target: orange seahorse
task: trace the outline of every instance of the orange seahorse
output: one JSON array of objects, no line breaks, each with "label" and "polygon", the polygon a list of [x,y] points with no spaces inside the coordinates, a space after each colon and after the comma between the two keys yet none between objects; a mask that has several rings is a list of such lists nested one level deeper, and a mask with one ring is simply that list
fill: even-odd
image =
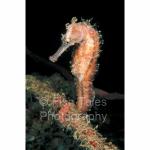
[{"label": "orange seahorse", "polygon": [[89,108],[91,104],[92,99],[94,96],[93,86],[92,82],[97,68],[97,59],[99,55],[100,51],[100,46],[101,44],[99,32],[91,26],[89,21],[87,21],[77,22],[77,18],[73,17],[71,23],[66,25],[67,31],[65,35],[63,35],[62,40],[62,45],[55,54],[49,57],[50,60],[54,62],[60,57],[62,53],[66,51],[66,49],[73,45],[77,44],[78,42],[79,46],[75,51],[72,62],[72,68],[71,73],[75,76],[77,81],[76,85],[77,97],[77,109],[81,112],[86,112]]}]

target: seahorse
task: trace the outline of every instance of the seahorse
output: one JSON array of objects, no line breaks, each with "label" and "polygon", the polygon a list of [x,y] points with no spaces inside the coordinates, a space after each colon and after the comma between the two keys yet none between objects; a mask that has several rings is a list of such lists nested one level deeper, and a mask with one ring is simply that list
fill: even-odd
[{"label": "seahorse", "polygon": [[93,82],[94,76],[97,70],[97,59],[100,54],[100,47],[101,43],[100,36],[99,32],[90,24],[90,21],[85,21],[77,22],[77,18],[73,17],[70,24],[66,24],[66,32],[67,33],[62,36],[62,46],[56,51],[57,52],[48,58],[53,62],[56,62],[57,60],[62,54],[64,52],[71,46],[77,44],[79,45],[77,49],[75,51],[73,58],[72,57],[71,70],[72,74],[75,76],[76,80],[77,103],[76,105],[78,110],[83,113],[87,111],[90,107],[91,106],[91,102],[95,95],[94,93],[93,86]]}]

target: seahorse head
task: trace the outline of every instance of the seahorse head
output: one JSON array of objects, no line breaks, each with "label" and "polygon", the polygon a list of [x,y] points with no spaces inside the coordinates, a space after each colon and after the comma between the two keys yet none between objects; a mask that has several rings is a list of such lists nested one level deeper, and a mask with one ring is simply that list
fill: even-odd
[{"label": "seahorse head", "polygon": [[[59,57],[71,46],[77,44],[75,43],[80,43],[87,39],[89,39],[89,34],[87,34],[87,29],[88,27],[87,22],[77,22],[77,18],[75,17],[73,17],[70,24],[66,24],[66,32],[63,36],[62,34],[62,44],[58,50],[57,50],[55,54],[49,57],[49,58],[52,62],[56,62]],[[91,28],[90,30],[92,31]]]},{"label": "seahorse head", "polygon": [[56,62],[58,58],[63,54],[61,53],[64,53],[68,48],[76,43],[80,43],[83,39],[83,34],[84,36],[83,32],[82,27],[79,22],[78,24],[77,21],[77,20],[74,16],[71,21],[71,24],[67,24],[66,26],[67,30],[65,35],[62,36],[62,44],[58,50],[57,50],[55,54],[49,57],[49,58],[52,62]]},{"label": "seahorse head", "polygon": [[83,27],[81,23],[72,22],[72,23],[67,26],[67,30],[65,36],[64,37],[64,41],[70,43],[75,44],[76,43],[80,43],[84,38],[84,31]]}]

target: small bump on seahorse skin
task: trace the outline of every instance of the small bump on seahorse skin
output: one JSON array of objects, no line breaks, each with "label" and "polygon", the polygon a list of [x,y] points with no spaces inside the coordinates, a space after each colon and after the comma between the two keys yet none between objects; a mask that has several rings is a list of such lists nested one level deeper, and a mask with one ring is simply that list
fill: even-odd
[{"label": "small bump on seahorse skin", "polygon": [[65,27],[66,25],[66,29],[68,29],[68,28],[70,24],[71,23],[66,23]]},{"label": "small bump on seahorse skin", "polygon": [[101,45],[105,44],[104,43],[104,40],[102,38],[101,40]]},{"label": "small bump on seahorse skin", "polygon": [[65,37],[65,34],[61,34],[61,40],[63,41]]},{"label": "small bump on seahorse skin", "polygon": [[86,22],[86,20],[85,19],[81,17],[81,22]]},{"label": "small bump on seahorse skin", "polygon": [[[98,26],[95,22],[92,26],[95,28],[99,27]],[[97,29],[96,28],[96,30],[97,30]]]},{"label": "small bump on seahorse skin", "polygon": [[79,77],[79,81],[80,83],[83,79],[83,75],[80,75]]},{"label": "small bump on seahorse skin", "polygon": [[94,129],[98,129],[99,126],[97,124],[94,128]]},{"label": "small bump on seahorse skin", "polygon": [[100,64],[97,64],[96,67],[96,71],[97,73],[100,66]]},{"label": "small bump on seahorse skin", "polygon": [[93,18],[89,19],[90,20],[86,20],[82,18],[81,17],[81,21],[85,24],[91,26],[92,26],[91,23],[91,22]]},{"label": "small bump on seahorse skin", "polygon": [[89,21],[89,22],[93,21],[93,17],[87,21]]},{"label": "small bump on seahorse skin", "polygon": [[71,23],[76,23],[77,22],[77,18],[75,17],[74,16],[71,20]]},{"label": "small bump on seahorse skin", "polygon": [[101,37],[99,38],[102,38],[102,34],[98,35]]}]

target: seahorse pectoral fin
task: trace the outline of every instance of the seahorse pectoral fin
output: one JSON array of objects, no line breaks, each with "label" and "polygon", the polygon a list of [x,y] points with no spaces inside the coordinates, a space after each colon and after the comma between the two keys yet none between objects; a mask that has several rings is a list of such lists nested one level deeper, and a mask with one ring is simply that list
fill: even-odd
[{"label": "seahorse pectoral fin", "polygon": [[58,60],[58,59],[67,49],[68,48],[73,45],[75,44],[73,43],[62,43],[62,44],[58,50],[51,56],[49,58],[50,61],[55,62]]}]

